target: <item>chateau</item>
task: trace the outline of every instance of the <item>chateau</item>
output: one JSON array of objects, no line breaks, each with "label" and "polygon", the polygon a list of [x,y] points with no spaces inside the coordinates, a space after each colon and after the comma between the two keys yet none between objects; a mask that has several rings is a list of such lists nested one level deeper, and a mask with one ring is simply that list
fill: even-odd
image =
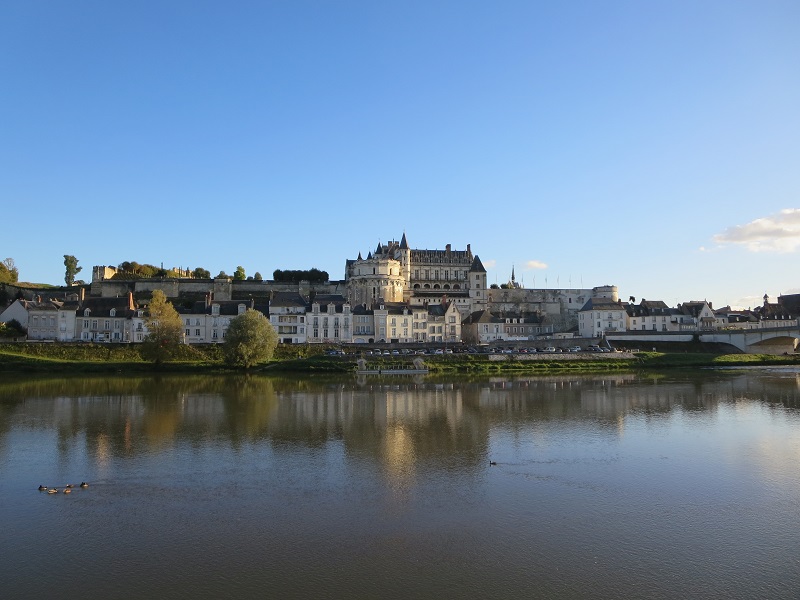
[{"label": "chateau", "polygon": [[0,307],[0,322],[19,321],[30,340],[140,343],[147,335],[147,306],[154,290],[162,290],[182,317],[186,344],[223,343],[231,320],[251,307],[268,316],[282,344],[392,343],[396,344],[525,342],[547,338],[594,338],[623,331],[672,332],[786,326],[796,322],[800,296],[781,297],[776,305],[764,300],[764,306],[752,311],[713,310],[707,302],[688,302],[673,309],[660,301],[643,301],[638,305],[621,301],[615,285],[587,288],[527,289],[516,281],[513,269],[510,280],[502,285],[488,284],[486,269],[469,244],[462,250],[455,250],[447,243],[444,249],[412,249],[404,232],[399,241],[392,240],[345,262],[345,280],[294,283],[223,278],[202,279],[179,277],[120,278],[115,267],[94,266],[91,285],[49,290],[44,298],[41,290],[4,284],[1,290],[9,305]]},{"label": "chateau", "polygon": [[486,271],[477,255],[473,255],[469,243],[465,250],[453,250],[448,243],[444,250],[427,250],[410,249],[404,232],[400,241],[390,241],[386,246],[379,243],[374,252],[369,252],[365,260],[360,252],[356,260],[347,260],[345,270],[349,300],[352,305],[362,304],[370,306],[381,300],[388,303],[405,303],[411,306],[422,306],[452,302],[463,316],[485,307],[487,298],[487,278]]}]

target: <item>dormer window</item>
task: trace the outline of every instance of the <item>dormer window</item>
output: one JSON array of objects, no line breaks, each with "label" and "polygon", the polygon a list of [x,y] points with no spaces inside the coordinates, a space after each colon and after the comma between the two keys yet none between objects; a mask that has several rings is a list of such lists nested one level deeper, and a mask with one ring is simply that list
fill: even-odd
[{"label": "dormer window", "polygon": [[219,315],[219,306],[218,304],[214,304],[213,306],[212,304],[212,315],[217,316]]},{"label": "dormer window", "polygon": [[112,308],[110,311],[110,315],[111,317],[115,317],[116,315],[116,309]]},{"label": "dormer window", "polygon": [[84,310],[84,316],[89,317],[91,312],[88,308]]},{"label": "dormer window", "polygon": [[241,315],[245,313],[246,307],[246,305],[244,304],[239,304],[238,307],[238,312],[237,314]]}]

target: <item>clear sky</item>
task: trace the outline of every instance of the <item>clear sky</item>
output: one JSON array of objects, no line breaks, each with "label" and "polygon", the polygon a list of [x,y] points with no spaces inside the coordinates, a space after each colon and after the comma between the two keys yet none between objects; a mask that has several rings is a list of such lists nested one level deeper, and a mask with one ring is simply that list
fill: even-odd
[{"label": "clear sky", "polygon": [[487,267],[490,282],[507,282],[512,268],[527,287],[588,287],[615,283],[623,296],[675,303],[705,298],[717,305],[756,306],[764,294],[800,293],[800,1],[784,1],[413,1],[59,1],[2,2],[0,12],[0,258],[14,257],[23,281],[63,284],[63,254],[76,255],[88,280],[92,265],[127,261],[233,272],[238,264],[269,279],[274,269],[320,268],[342,279],[345,261],[406,233],[412,248],[472,247]]}]

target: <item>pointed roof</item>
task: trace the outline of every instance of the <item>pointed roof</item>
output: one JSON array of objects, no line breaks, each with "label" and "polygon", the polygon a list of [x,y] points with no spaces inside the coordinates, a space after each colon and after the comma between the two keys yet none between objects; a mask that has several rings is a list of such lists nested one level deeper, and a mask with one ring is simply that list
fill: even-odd
[{"label": "pointed roof", "polygon": [[373,257],[371,252],[369,252],[368,255],[367,260],[371,260]]},{"label": "pointed roof", "polygon": [[380,254],[382,250],[381,244],[379,240],[376,251],[375,252],[376,254]]},{"label": "pointed roof", "polygon": [[481,272],[486,273],[486,270],[482,264],[478,255],[475,255],[473,262],[470,269],[470,272]]},{"label": "pointed roof", "polygon": [[400,246],[399,246],[401,250],[405,250],[409,248],[408,245],[406,235],[404,231],[401,239]]},{"label": "pointed roof", "polygon": [[358,256],[357,260],[363,260],[362,257],[360,250]]}]

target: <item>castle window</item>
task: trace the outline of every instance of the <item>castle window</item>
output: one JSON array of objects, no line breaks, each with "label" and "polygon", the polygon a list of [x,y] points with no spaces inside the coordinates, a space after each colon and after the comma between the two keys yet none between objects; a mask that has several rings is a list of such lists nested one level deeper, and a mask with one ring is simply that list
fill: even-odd
[{"label": "castle window", "polygon": [[116,315],[116,309],[112,308],[110,311],[110,315],[111,317],[115,317]]}]

